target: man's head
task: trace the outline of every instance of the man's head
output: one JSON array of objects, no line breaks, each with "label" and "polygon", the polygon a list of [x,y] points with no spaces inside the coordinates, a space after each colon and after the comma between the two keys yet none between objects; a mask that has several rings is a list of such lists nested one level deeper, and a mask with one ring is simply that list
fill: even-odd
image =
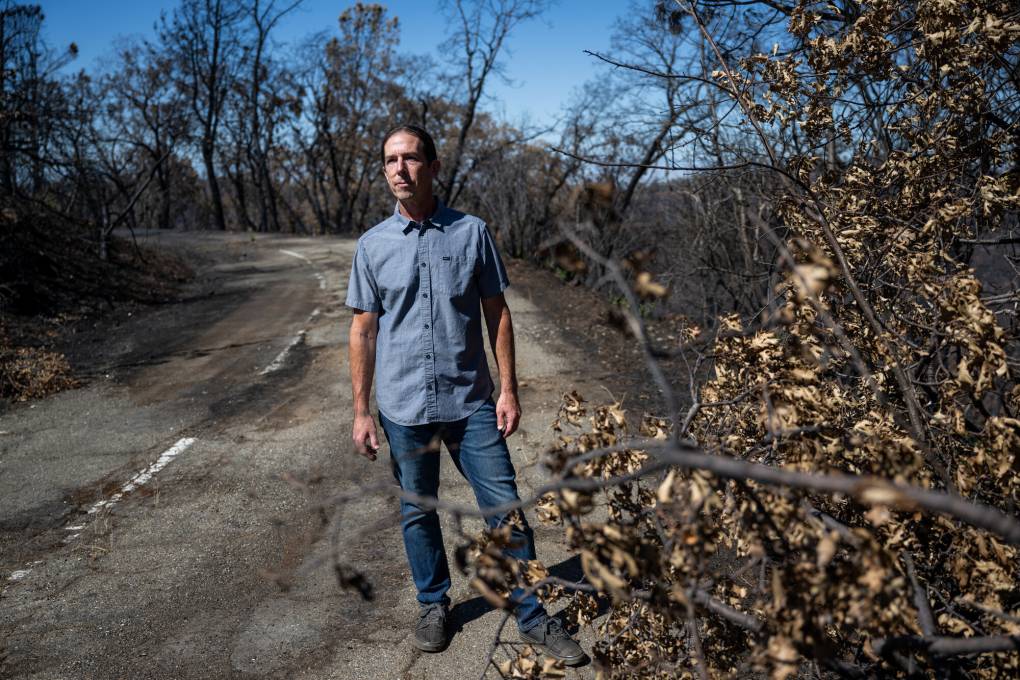
[{"label": "man's head", "polygon": [[382,157],[384,165],[384,175],[393,194],[400,201],[409,200],[424,208],[431,204],[432,196],[432,182],[439,170],[441,165],[437,157],[435,145],[430,135],[422,127],[407,125],[391,129],[384,138],[382,146]]}]

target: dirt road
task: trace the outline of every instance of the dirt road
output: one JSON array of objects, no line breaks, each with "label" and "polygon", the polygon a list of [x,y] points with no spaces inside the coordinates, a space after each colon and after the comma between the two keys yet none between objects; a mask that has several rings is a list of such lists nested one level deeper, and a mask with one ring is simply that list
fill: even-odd
[{"label": "dirt road", "polygon": [[[374,464],[354,455],[349,444],[351,406],[346,357],[349,312],[343,304],[354,240],[307,240],[215,234],[149,234],[143,239],[154,247],[189,248],[202,273],[187,300],[153,309],[115,312],[115,326],[81,336],[74,361],[90,374],[88,386],[38,402],[11,407],[0,419],[0,676],[23,678],[421,678],[480,677],[500,618],[455,574],[453,624],[458,631],[446,653],[419,654],[408,641],[416,603],[397,524],[396,502],[384,492],[369,493],[344,506],[322,506],[330,497],[391,480],[386,455]],[[563,390],[596,386],[578,381],[579,369],[591,372],[582,351],[559,336],[552,319],[512,286],[507,295],[515,320],[524,421],[510,443],[525,495],[540,482],[543,473],[535,462],[551,436],[549,428]],[[559,575],[579,579],[579,569],[560,542],[559,529],[536,527],[539,557]],[[332,567],[335,556],[369,576],[376,596],[370,602],[339,586]],[[444,465],[441,497],[468,505],[473,496],[452,465]],[[497,657],[504,660],[518,642],[512,622]],[[568,672],[568,677],[592,677],[591,666]]]}]

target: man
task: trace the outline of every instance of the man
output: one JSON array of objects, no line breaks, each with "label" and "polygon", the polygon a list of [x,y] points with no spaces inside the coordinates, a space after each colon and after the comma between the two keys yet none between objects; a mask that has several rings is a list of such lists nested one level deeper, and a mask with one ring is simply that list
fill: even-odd
[{"label": "man", "polygon": [[[509,284],[502,261],[483,221],[444,206],[433,196],[433,179],[441,168],[431,136],[419,126],[402,126],[390,131],[383,140],[384,175],[398,203],[392,216],[365,233],[358,241],[346,303],[354,310],[349,349],[355,413],[352,438],[359,453],[374,461],[380,443],[368,402],[375,369],[379,418],[389,444],[393,473],[402,490],[410,495],[401,501],[401,530],[420,606],[413,643],[422,651],[435,652],[446,648],[450,574],[437,511],[415,501],[417,497],[437,498],[440,460],[439,442],[443,442],[459,471],[470,482],[481,511],[518,500],[514,470],[505,441],[517,429],[521,413],[518,400],[511,316],[502,292]],[[520,636],[568,664],[580,663],[586,655],[534,597],[517,588],[512,594]],[[522,513],[486,515],[488,527],[511,526],[510,555],[522,560],[535,559],[534,536]],[[499,370],[501,390],[495,404],[491,398],[494,388],[485,357],[481,329],[482,312]]]}]

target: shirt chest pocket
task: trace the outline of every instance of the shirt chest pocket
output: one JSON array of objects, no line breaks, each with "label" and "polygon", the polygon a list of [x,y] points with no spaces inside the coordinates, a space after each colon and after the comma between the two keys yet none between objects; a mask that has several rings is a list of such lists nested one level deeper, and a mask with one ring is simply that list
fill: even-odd
[{"label": "shirt chest pocket", "polygon": [[474,277],[475,260],[464,256],[448,255],[440,255],[435,258],[432,270],[433,278],[433,288],[438,292],[451,297],[460,297],[466,294],[470,288]]}]

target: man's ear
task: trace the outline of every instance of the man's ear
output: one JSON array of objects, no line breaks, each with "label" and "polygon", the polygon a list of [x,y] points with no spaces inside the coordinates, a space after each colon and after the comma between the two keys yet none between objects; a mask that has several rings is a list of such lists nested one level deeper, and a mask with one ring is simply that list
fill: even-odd
[{"label": "man's ear", "polygon": [[441,162],[438,158],[430,164],[430,170],[433,176],[435,176],[439,174],[441,167]]}]

